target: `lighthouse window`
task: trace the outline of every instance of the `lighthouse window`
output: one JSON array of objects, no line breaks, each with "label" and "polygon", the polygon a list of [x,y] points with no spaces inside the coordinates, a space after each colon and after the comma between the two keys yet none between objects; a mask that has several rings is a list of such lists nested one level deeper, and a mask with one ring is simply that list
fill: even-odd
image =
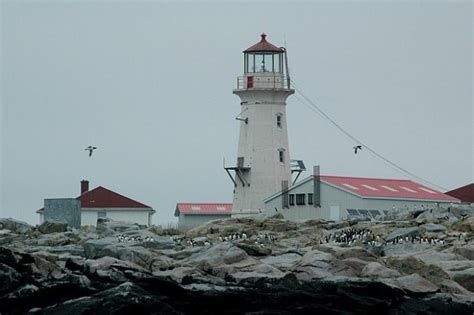
[{"label": "lighthouse window", "polygon": [[280,114],[279,113],[276,117],[276,121],[277,127],[282,128],[282,122],[281,124],[282,119],[282,115]]},{"label": "lighthouse window", "polygon": [[279,156],[279,161],[283,163],[284,163],[284,152],[283,150],[279,150],[278,152]]}]

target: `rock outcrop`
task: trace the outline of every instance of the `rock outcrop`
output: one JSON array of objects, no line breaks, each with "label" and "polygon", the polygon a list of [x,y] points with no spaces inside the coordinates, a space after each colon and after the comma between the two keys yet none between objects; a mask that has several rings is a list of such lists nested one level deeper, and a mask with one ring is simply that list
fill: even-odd
[{"label": "rock outcrop", "polygon": [[234,314],[257,313],[437,313],[473,314],[474,310],[474,271],[472,235],[463,224],[441,221],[432,213],[418,214],[406,213],[400,216],[403,221],[370,222],[364,221],[327,222],[323,220],[313,220],[298,224],[276,217],[267,219],[245,218],[214,221],[183,234],[165,236],[160,228],[147,228],[132,224],[102,220],[96,229],[85,228],[78,230],[50,223],[35,227],[10,219],[0,219],[0,314],[36,313],[43,314],[88,314],[92,310],[96,313],[157,313],[170,314],[199,313],[222,314],[231,310]]}]

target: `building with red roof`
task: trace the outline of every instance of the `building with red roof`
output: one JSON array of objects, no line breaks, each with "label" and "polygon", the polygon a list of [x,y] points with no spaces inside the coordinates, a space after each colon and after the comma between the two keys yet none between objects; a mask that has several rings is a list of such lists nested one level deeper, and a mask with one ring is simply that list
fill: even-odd
[{"label": "building with red roof", "polygon": [[474,203],[474,183],[472,183],[461,187],[447,192],[446,194],[460,200],[464,203]]},{"label": "building with red roof", "polygon": [[338,220],[353,216],[362,216],[372,218],[385,215],[391,211],[432,209],[440,207],[446,208],[455,202],[459,204],[460,200],[454,197],[410,180],[400,179],[365,178],[341,176],[320,176],[312,175],[289,187],[287,191],[279,192],[264,200],[266,216],[278,213],[283,214],[285,218],[292,220],[304,220],[320,218],[330,220]]},{"label": "building with red roof", "polygon": [[48,219],[57,220],[63,220],[69,223],[70,219],[66,214],[73,213],[74,203],[70,200],[77,200],[77,207],[80,214],[80,226],[91,225],[96,226],[98,218],[109,218],[113,220],[140,224],[150,226],[152,221],[152,216],[155,212],[152,207],[120,194],[101,186],[89,190],[89,183],[86,179],[81,182],[81,194],[75,198],[45,199],[45,206],[37,211],[40,216],[41,223]]},{"label": "building with red roof", "polygon": [[175,211],[175,216],[178,217],[178,229],[183,230],[187,230],[196,226],[198,226],[208,222],[209,221],[219,219],[225,219],[231,217],[232,207],[232,203],[177,203]]}]

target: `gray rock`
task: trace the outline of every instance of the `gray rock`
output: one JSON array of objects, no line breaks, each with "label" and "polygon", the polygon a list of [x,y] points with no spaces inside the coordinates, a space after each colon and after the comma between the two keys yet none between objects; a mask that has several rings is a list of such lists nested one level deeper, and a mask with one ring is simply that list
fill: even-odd
[{"label": "gray rock", "polygon": [[384,239],[388,242],[394,241],[393,240],[398,237],[413,236],[421,235],[421,232],[419,227],[408,227],[404,228],[398,228],[393,231],[387,236]]},{"label": "gray rock", "polygon": [[438,252],[431,249],[420,253],[413,255],[428,264],[436,264],[437,262],[444,261],[458,260],[462,260],[465,259],[461,256],[457,254],[446,252]]},{"label": "gray rock", "polygon": [[18,288],[4,297],[7,299],[23,299],[32,296],[38,292],[39,290],[40,289],[36,286],[31,284],[27,284]]},{"label": "gray rock", "polygon": [[436,265],[426,263],[420,259],[412,256],[395,256],[387,258],[386,263],[391,267],[395,269],[404,274],[412,274],[416,273],[432,282],[436,284],[441,281],[446,279],[450,279],[449,275],[440,267]]},{"label": "gray rock", "polygon": [[439,289],[437,286],[415,273],[407,276],[400,277],[396,279],[391,279],[391,283],[395,284],[399,287],[409,292],[417,294],[418,293],[433,293],[438,291]]},{"label": "gray rock", "polygon": [[350,247],[340,247],[335,245],[325,244],[315,247],[320,251],[326,252],[341,260],[351,257],[369,261],[376,261],[378,257],[361,247],[356,246]]},{"label": "gray rock", "polygon": [[7,229],[15,233],[23,234],[26,233],[33,228],[32,226],[25,222],[10,218],[1,218],[0,221],[0,229]]},{"label": "gray rock", "polygon": [[78,298],[70,300],[47,307],[41,310],[41,314],[85,314],[90,313],[92,309],[94,313],[101,314],[126,314],[132,312],[136,314],[179,314],[176,310],[163,301],[158,297],[147,292],[138,286],[130,282],[126,282],[117,286],[97,293],[93,295]]},{"label": "gray rock", "polygon": [[0,294],[3,294],[11,291],[14,290],[19,287],[22,283],[22,276],[14,269],[9,266],[2,263],[0,263]]},{"label": "gray rock", "polygon": [[366,265],[370,262],[357,258],[350,257],[350,258],[343,259],[342,262],[351,268],[356,271],[357,274],[360,274]]},{"label": "gray rock", "polygon": [[390,269],[384,266],[377,262],[370,262],[363,268],[361,272],[361,276],[365,277],[374,278],[393,278],[401,276],[399,272],[395,270]]},{"label": "gray rock", "polygon": [[450,279],[446,279],[444,280],[439,282],[438,285],[441,291],[447,293],[462,294],[469,295],[473,295],[473,293],[472,293],[458,283]]},{"label": "gray rock", "polygon": [[425,232],[446,232],[447,230],[445,226],[439,224],[427,223],[429,224],[424,224],[419,227]]},{"label": "gray rock", "polygon": [[86,241],[83,245],[85,257],[88,258],[94,258],[99,257],[99,253],[106,247],[109,246],[113,246],[113,242],[111,239],[103,238],[104,239],[90,240]]},{"label": "gray rock", "polygon": [[262,246],[264,247],[255,244],[251,244],[244,242],[239,242],[234,245],[245,251],[248,255],[255,256],[267,256],[272,254],[272,250],[271,248],[267,246]]},{"label": "gray rock", "polygon": [[454,247],[453,252],[462,256],[470,260],[474,260],[474,244],[470,244],[470,245],[461,246],[457,247]]},{"label": "gray rock", "polygon": [[449,272],[449,273],[454,281],[455,281],[471,292],[474,292],[474,268],[468,268],[470,269],[466,269],[459,271],[453,271]]},{"label": "gray rock", "polygon": [[212,266],[223,264],[231,264],[248,258],[247,253],[243,250],[235,246],[229,242],[222,242],[214,245],[205,251],[199,252],[192,255],[185,260],[190,264],[196,266],[202,263]]},{"label": "gray rock", "polygon": [[259,282],[271,279],[279,279],[283,278],[286,274],[278,269],[269,265],[263,263],[258,265],[257,265],[255,269],[251,271],[240,271],[232,274],[232,278],[240,285],[244,287],[256,287],[256,283]]},{"label": "gray rock", "polygon": [[282,254],[284,255],[274,256],[269,256],[261,260],[261,262],[279,269],[283,271],[287,271],[292,268],[295,264],[301,260],[301,255],[300,255],[293,253]]},{"label": "gray rock", "polygon": [[55,233],[68,231],[67,230],[68,225],[67,224],[63,222],[51,221],[45,221],[45,222],[41,224],[38,228],[39,231],[44,234]]},{"label": "gray rock", "polygon": [[472,260],[452,260],[450,261],[442,261],[434,262],[435,265],[442,269],[449,274],[452,271],[460,271],[465,270],[470,268],[474,268],[474,261]]},{"label": "gray rock", "polygon": [[433,223],[438,222],[438,219],[434,217],[432,213],[430,211],[426,211],[422,213],[414,220],[419,224],[429,223]]}]

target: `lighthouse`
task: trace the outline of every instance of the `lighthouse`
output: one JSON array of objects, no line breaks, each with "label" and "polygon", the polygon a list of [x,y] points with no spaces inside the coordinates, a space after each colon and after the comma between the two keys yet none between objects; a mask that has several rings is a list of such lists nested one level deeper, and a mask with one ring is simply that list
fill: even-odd
[{"label": "lighthouse", "polygon": [[240,130],[236,162],[235,166],[225,167],[234,184],[232,216],[236,217],[254,215],[264,212],[264,199],[278,192],[286,190],[291,182],[291,168],[287,128],[286,99],[295,92],[290,87],[286,50],[282,47],[278,47],[266,41],[266,35],[262,34],[259,42],[243,51],[244,74],[237,78],[237,86],[233,91],[240,99],[240,110],[236,118],[240,124]]}]

